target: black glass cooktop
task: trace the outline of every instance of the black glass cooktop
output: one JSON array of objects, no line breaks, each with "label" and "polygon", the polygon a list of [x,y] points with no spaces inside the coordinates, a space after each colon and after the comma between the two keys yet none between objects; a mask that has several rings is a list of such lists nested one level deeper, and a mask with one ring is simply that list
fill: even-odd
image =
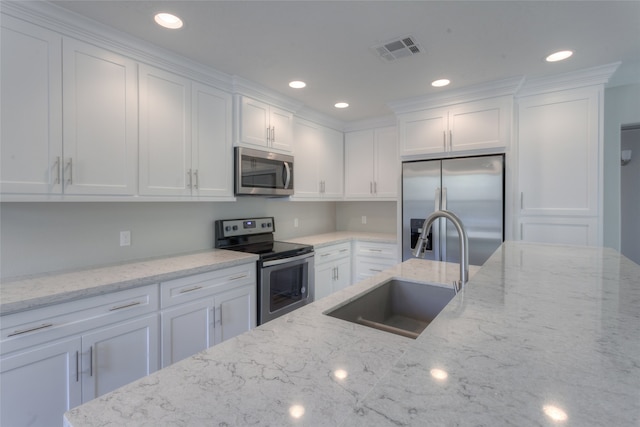
[{"label": "black glass cooktop", "polygon": [[279,241],[271,241],[269,242],[264,242],[240,245],[226,248],[226,249],[243,252],[255,254],[259,255],[261,260],[266,260],[282,258],[286,258],[298,255],[309,253],[313,251],[313,246]]}]

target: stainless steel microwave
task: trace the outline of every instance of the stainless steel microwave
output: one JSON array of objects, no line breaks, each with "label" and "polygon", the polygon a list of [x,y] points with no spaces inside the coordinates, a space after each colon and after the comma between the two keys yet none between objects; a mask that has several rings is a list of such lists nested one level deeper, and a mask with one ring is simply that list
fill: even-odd
[{"label": "stainless steel microwave", "polygon": [[294,171],[293,156],[270,152],[240,147],[235,147],[235,195],[244,195],[286,196],[293,195],[294,189]]}]

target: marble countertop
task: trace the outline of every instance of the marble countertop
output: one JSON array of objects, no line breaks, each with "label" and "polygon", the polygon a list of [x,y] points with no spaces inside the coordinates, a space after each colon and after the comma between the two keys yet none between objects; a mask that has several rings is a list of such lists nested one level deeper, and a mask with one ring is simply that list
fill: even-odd
[{"label": "marble countertop", "polygon": [[74,409],[65,414],[67,426],[246,426],[384,426],[411,425],[543,426],[558,425],[595,426],[638,426],[640,415],[640,267],[611,249],[575,247],[506,242],[473,277],[467,285],[415,341],[326,316],[322,313],[393,277],[448,283],[458,277],[458,265],[417,260],[411,260],[214,347]]},{"label": "marble countertop", "polygon": [[60,273],[46,274],[3,281],[0,285],[0,315],[5,315],[58,303],[160,282],[255,261],[259,259],[257,255],[214,249],[189,254],[107,266]]},{"label": "marble countertop", "polygon": [[312,245],[316,248],[320,248],[326,246],[345,242],[349,242],[354,240],[372,242],[397,244],[397,240],[396,235],[391,233],[354,232],[346,231],[340,231],[334,232],[289,239],[286,240],[295,243]]}]

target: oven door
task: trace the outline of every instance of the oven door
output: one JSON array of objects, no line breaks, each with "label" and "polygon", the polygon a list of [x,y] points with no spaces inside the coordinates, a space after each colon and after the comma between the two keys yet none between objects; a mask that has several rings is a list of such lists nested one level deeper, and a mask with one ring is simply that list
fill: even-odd
[{"label": "oven door", "polygon": [[260,325],[305,305],[313,301],[314,287],[314,254],[312,253],[289,258],[280,259],[263,262],[260,271],[259,295],[258,310],[259,308],[258,319]]}]

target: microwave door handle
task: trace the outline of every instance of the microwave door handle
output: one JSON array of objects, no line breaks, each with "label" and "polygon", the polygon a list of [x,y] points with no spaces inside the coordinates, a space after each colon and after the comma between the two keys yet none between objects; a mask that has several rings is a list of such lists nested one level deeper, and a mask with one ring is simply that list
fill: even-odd
[{"label": "microwave door handle", "polygon": [[291,178],[291,171],[288,162],[284,162],[284,168],[286,172],[285,174],[284,189],[288,189],[290,184]]}]

